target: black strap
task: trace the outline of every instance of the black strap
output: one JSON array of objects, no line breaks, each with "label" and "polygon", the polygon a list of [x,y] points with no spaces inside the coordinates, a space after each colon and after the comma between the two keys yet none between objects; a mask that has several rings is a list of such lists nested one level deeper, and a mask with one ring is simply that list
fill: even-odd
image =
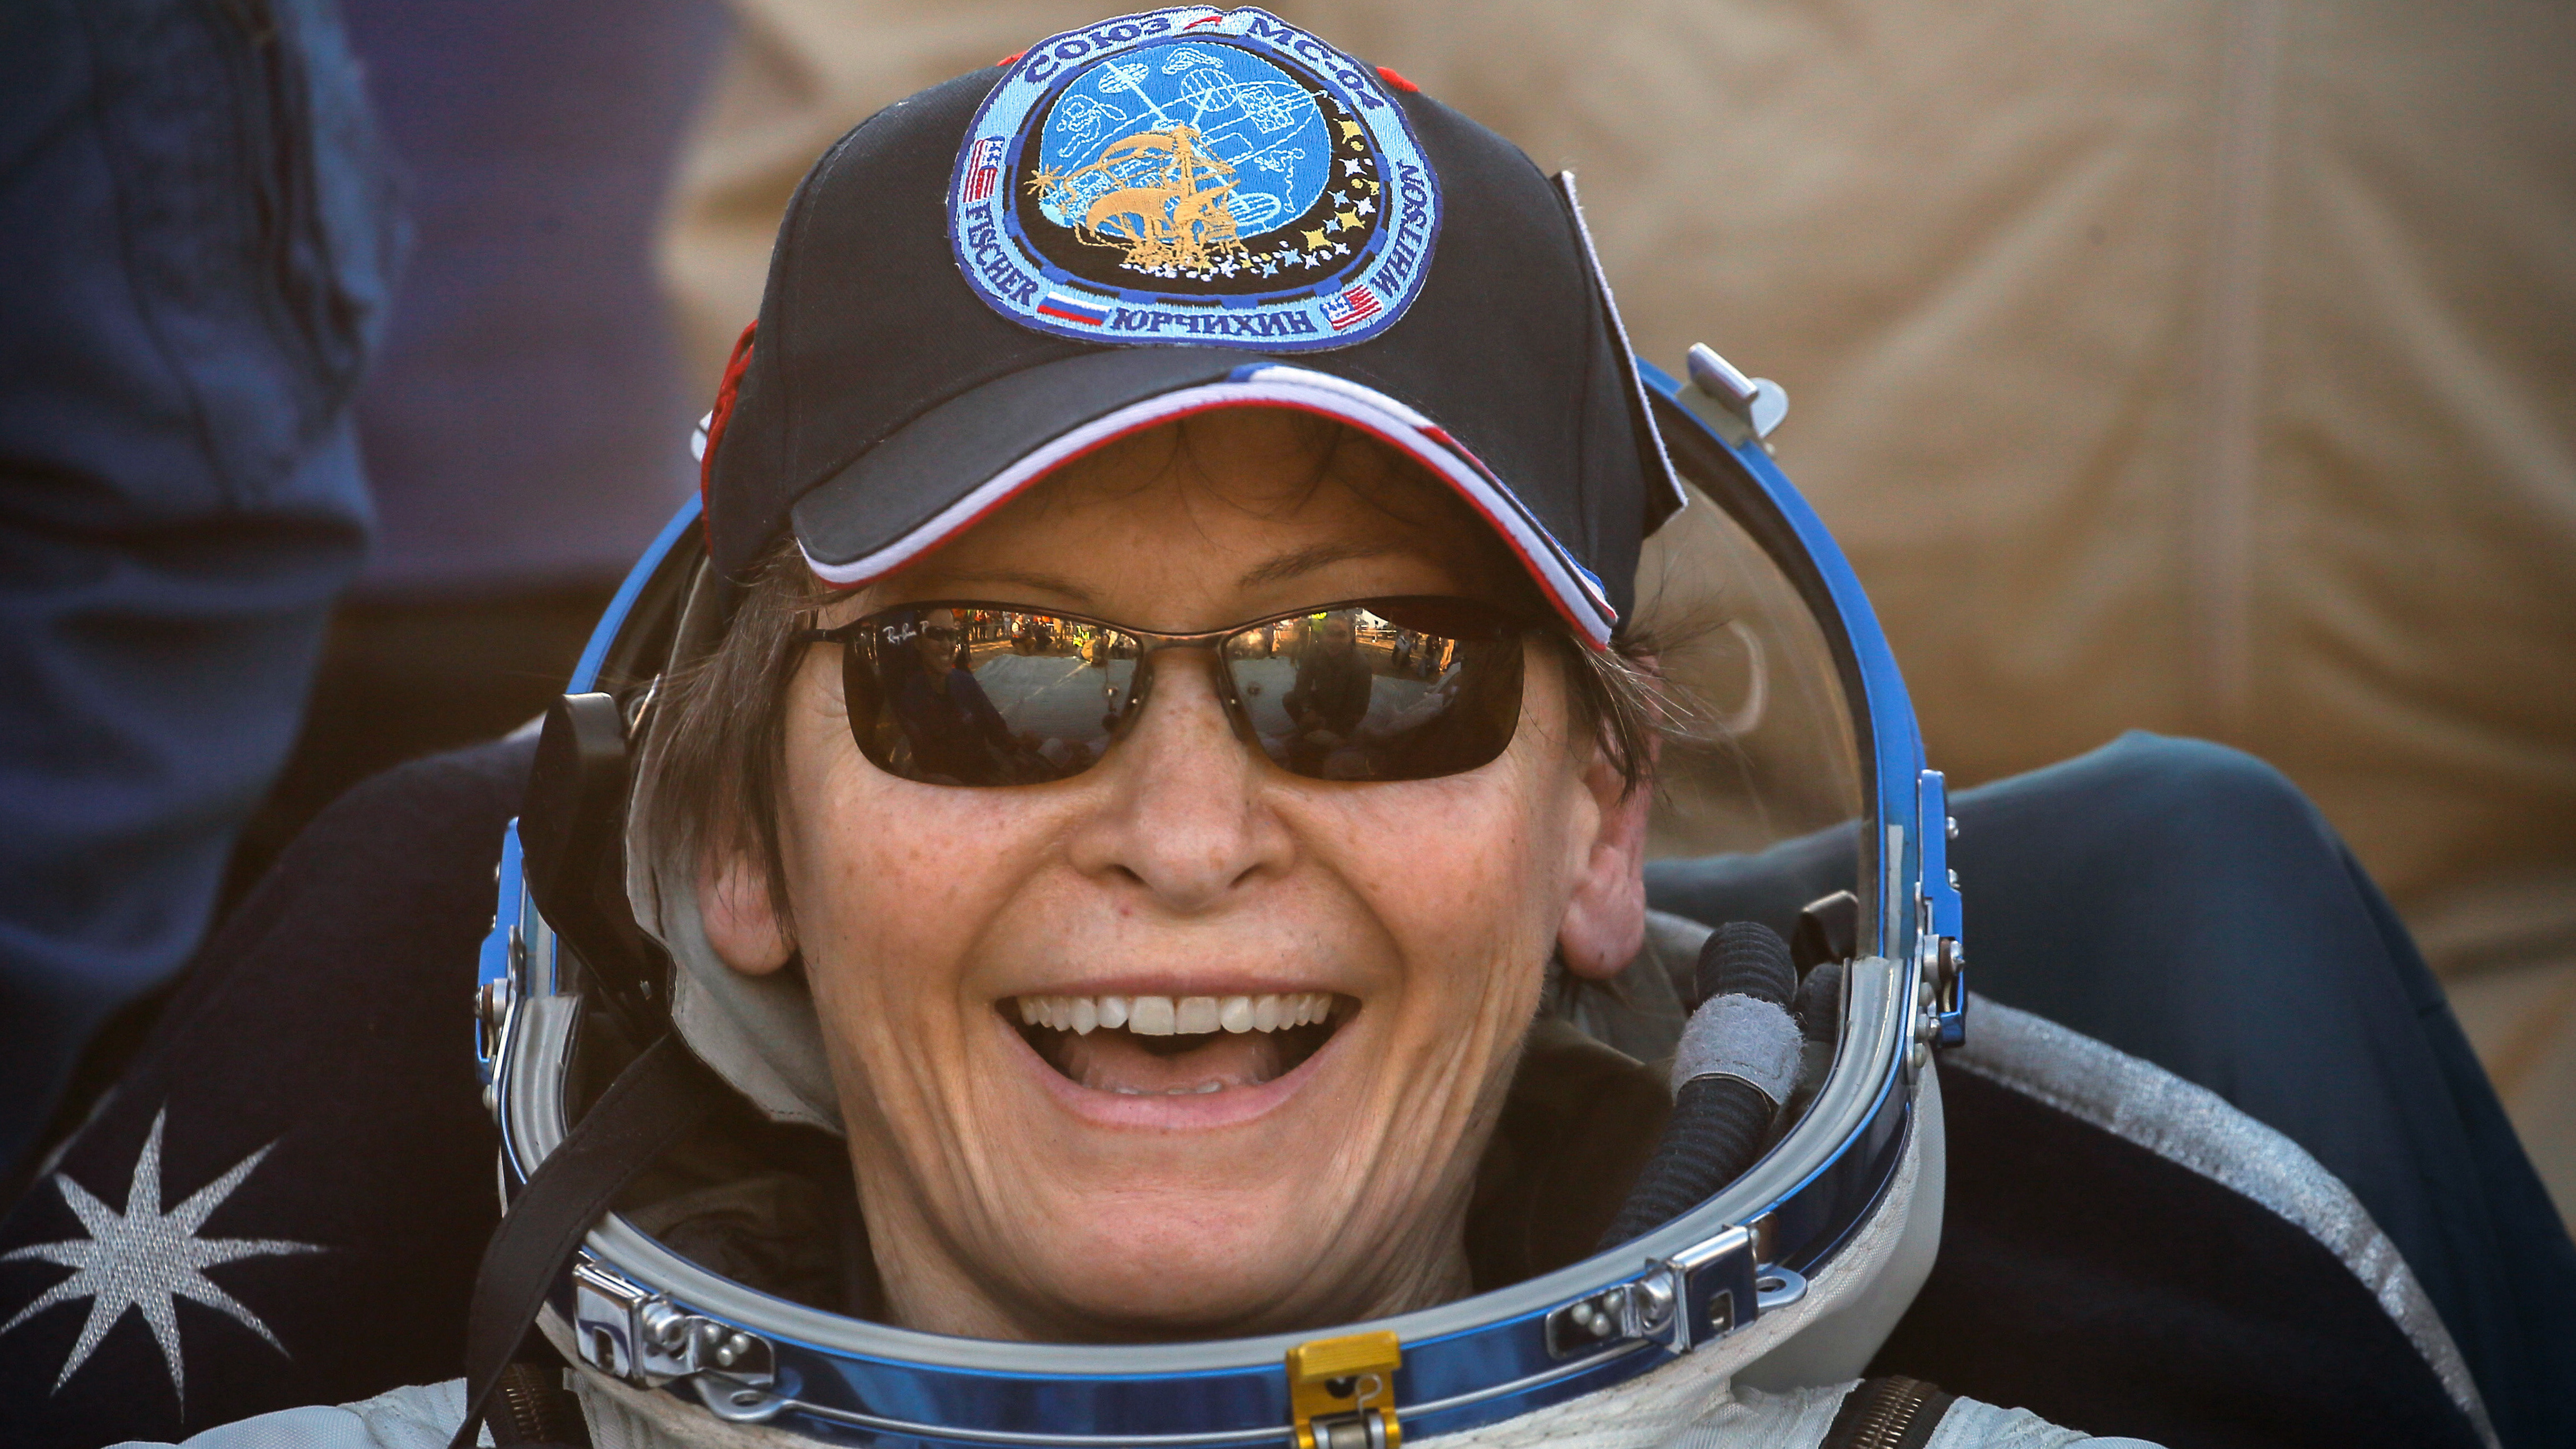
[{"label": "black strap", "polygon": [[469,1316],[465,1363],[468,1395],[465,1414],[449,1449],[472,1449],[496,1389],[572,1253],[616,1196],[640,1170],[698,1123],[720,1097],[713,1075],[673,1036],[665,1033],[629,1065],[555,1151],[540,1164],[495,1231],[478,1268]]}]

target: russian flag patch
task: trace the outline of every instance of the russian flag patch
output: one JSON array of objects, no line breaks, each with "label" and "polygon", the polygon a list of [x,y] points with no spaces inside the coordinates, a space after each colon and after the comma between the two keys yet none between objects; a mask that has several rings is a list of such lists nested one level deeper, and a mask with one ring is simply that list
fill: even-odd
[{"label": "russian flag patch", "polygon": [[1060,292],[1050,291],[1035,309],[1039,314],[1082,325],[1097,327],[1106,323],[1112,314],[1110,308],[1077,299]]}]

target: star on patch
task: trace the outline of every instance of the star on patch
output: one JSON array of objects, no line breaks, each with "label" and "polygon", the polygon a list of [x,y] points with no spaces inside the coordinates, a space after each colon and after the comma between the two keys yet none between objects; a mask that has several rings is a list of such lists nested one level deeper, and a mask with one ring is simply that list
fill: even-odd
[{"label": "star on patch", "polygon": [[0,1261],[37,1260],[75,1269],[0,1325],[4,1335],[45,1310],[79,1298],[91,1300],[86,1321],[53,1386],[59,1392],[130,1307],[139,1310],[162,1354],[184,1412],[184,1363],[173,1306],[179,1297],[210,1307],[244,1325],[283,1355],[287,1350],[256,1315],[204,1275],[207,1268],[244,1259],[324,1251],[321,1245],[271,1239],[208,1239],[196,1235],[208,1217],[243,1183],[276,1144],[262,1147],[166,1213],[161,1206],[161,1149],[166,1110],[157,1115],[134,1167],[122,1215],[104,1204],[64,1173],[53,1175],[57,1189],[89,1236],[28,1246],[0,1255]]},{"label": "star on patch", "polygon": [[1350,198],[1344,191],[1334,190],[1329,194],[1336,205],[1345,206],[1349,204]]},{"label": "star on patch", "polygon": [[1347,175],[1355,175],[1359,173],[1364,163],[1361,159],[1351,158],[1345,158],[1342,163]]}]

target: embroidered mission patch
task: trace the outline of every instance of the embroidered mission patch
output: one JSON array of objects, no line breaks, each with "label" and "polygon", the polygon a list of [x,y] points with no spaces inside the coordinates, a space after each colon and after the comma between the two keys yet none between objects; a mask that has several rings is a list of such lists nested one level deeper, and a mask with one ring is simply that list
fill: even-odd
[{"label": "embroidered mission patch", "polygon": [[963,144],[950,190],[950,235],[960,268],[979,296],[1007,317],[1043,331],[1095,342],[1250,344],[1267,353],[1333,348],[1363,341],[1396,321],[1422,289],[1441,217],[1438,181],[1385,87],[1369,68],[1261,10],[1181,7],[1110,20],[1050,38],[1024,52],[984,102]]}]

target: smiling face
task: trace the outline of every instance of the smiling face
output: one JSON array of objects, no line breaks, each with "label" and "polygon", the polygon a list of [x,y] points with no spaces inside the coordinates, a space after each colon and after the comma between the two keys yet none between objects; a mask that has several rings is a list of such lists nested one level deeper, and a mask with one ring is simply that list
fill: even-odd
[{"label": "smiling face", "polygon": [[945,672],[950,664],[958,637],[955,615],[948,609],[931,610],[923,619],[921,627],[914,637],[914,647],[924,666],[935,673]]},{"label": "smiling face", "polygon": [[[790,678],[779,794],[780,856],[793,927],[773,913],[767,876],[748,852],[711,860],[703,892],[710,940],[735,970],[769,971],[801,953],[828,1044],[854,1168],[892,1318],[909,1327],[982,1337],[1082,1341],[1219,1336],[1330,1325],[1439,1302],[1468,1292],[1461,1233],[1472,1182],[1556,946],[1587,975],[1624,965],[1642,930],[1643,791],[1630,796],[1593,741],[1571,739],[1567,679],[1550,644],[1532,640],[1519,731],[1499,759],[1461,775],[1390,783],[1336,783],[1287,774],[1231,728],[1207,652],[1159,655],[1151,703],[1094,768],[1051,784],[975,789],[909,782],[878,770],[853,745],[835,650],[813,647]],[[1197,632],[1346,599],[1394,595],[1512,596],[1510,567],[1479,522],[1390,453],[1289,413],[1210,413],[1107,448],[1030,490],[905,573],[831,606],[827,626],[912,600],[968,598],[1071,612],[1159,631]]]}]

